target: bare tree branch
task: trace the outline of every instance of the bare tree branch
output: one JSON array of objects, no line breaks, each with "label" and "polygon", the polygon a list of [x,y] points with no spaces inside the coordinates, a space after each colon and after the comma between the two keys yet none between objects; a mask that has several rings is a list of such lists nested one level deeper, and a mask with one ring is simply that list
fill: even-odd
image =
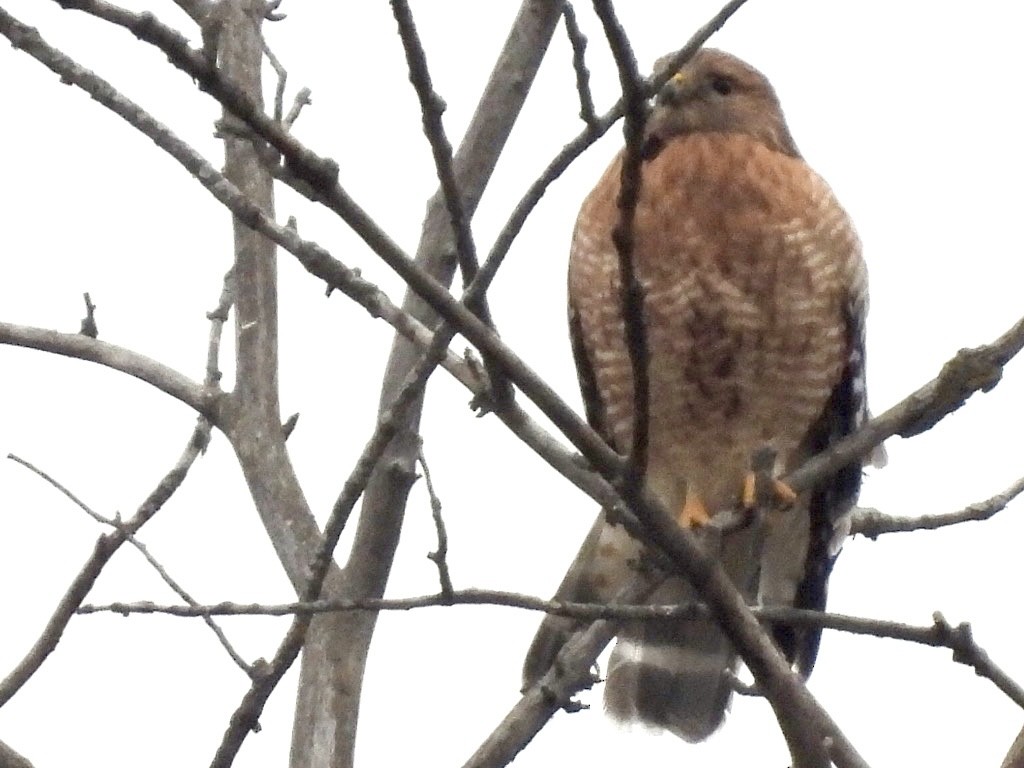
[{"label": "bare tree branch", "polygon": [[915,517],[891,516],[874,509],[860,509],[853,515],[850,534],[860,534],[875,540],[881,535],[890,533],[937,529],[966,522],[984,521],[989,519],[999,512],[1024,491],[1024,476],[1007,488],[989,499],[971,504],[959,511],[948,513],[923,515]]},{"label": "bare tree branch", "polygon": [[[9,454],[8,458],[24,467],[48,483],[93,519],[102,524],[114,529],[139,551],[164,582],[183,600],[193,608],[200,604],[170,575],[166,569],[150,552],[147,546],[142,542],[125,526],[119,515],[115,518],[109,518],[95,511],[68,488],[53,477],[30,462],[13,454]],[[252,676],[252,669],[234,648],[218,624],[209,616],[203,616],[204,621],[235,664],[248,676]]]},{"label": "bare tree branch", "polygon": [[435,564],[438,571],[442,596],[450,596],[454,591],[447,560],[448,548],[448,538],[442,512],[442,504],[436,493],[425,457],[424,451],[421,444],[418,455],[418,461],[421,467],[430,502],[432,516],[437,534],[437,549],[426,556]]},{"label": "bare tree branch", "polygon": [[[480,270],[476,248],[467,216],[462,204],[462,195],[455,174],[451,145],[444,131],[442,115],[446,107],[441,97],[434,91],[424,51],[408,3],[403,0],[390,0],[405,52],[411,81],[418,97],[423,118],[424,133],[431,147],[443,200],[449,216],[456,257],[462,276],[463,289],[467,288]],[[485,357],[495,408],[511,399],[513,392],[503,372],[489,356]],[[477,299],[467,306],[491,328],[495,328],[488,305],[485,292],[480,292]]]},{"label": "bare tree branch", "polygon": [[1001,765],[1001,768],[1024,768],[1024,726],[1017,735]]},{"label": "bare tree branch", "polygon": [[5,743],[0,740],[0,768],[33,768],[32,763],[14,750]]},{"label": "bare tree branch", "polygon": [[679,605],[650,605],[588,603],[544,599],[520,593],[476,588],[451,591],[450,600],[444,592],[404,598],[325,599],[277,604],[241,604],[230,602],[202,605],[162,605],[148,601],[82,605],[77,612],[81,614],[114,613],[122,615],[145,614],[161,614],[184,618],[207,616],[283,616],[371,610],[378,611],[404,611],[432,607],[482,605],[508,607],[547,613],[586,620],[664,620],[704,616],[707,608],[698,603]]},{"label": "bare tree branch", "polygon": [[[99,78],[77,66],[71,60],[49,47],[33,32],[21,26],[20,30],[31,32],[20,41],[31,40],[31,52],[68,82],[74,82],[146,135],[180,163],[234,214],[296,256],[310,271],[324,279],[331,289],[337,288],[365,308],[372,316],[382,318],[419,349],[427,349],[434,336],[420,322],[394,305],[379,288],[331,257],[327,252],[314,243],[300,239],[294,228],[280,226],[270,220],[210,164],[166,128]],[[618,503],[617,495],[604,480],[588,469],[520,408],[513,403],[497,414],[506,425],[550,464],[605,507],[612,508]],[[466,363],[448,350],[441,364],[477,397],[486,396],[486,385]],[[594,434],[592,448],[604,450],[609,460],[616,460],[616,456]],[[570,418],[577,417],[563,402],[564,413]]]},{"label": "bare tree branch", "polygon": [[[84,604],[76,612],[81,614],[116,613],[121,615],[158,614],[186,618],[221,616],[280,616],[368,610],[381,611],[406,611],[434,607],[467,606],[500,606],[540,612],[591,621],[669,621],[707,616],[707,608],[699,603],[669,604],[591,603],[545,599],[508,591],[480,589],[467,589],[405,598],[318,600],[280,604],[237,604],[232,602],[204,605],[162,605],[149,602],[116,602],[102,605]],[[935,612],[931,625],[913,625],[901,622],[786,607],[751,607],[752,614],[763,622],[824,629],[954,650],[953,661],[972,667],[978,675],[990,680],[1013,701],[1024,709],[1024,689],[995,664],[975,641],[969,624],[950,625],[941,613]]]},{"label": "bare tree branch", "polygon": [[[0,684],[0,706],[10,699],[34,673],[56,647],[68,623],[85,598],[99,574],[119,547],[153,517],[180,486],[195,460],[205,451],[210,439],[211,423],[207,418],[200,416],[184,451],[173,468],[164,476],[133,517],[127,521],[120,521],[116,530],[99,538],[94,547],[93,553],[69,587],[34,646],[24,658]],[[208,316],[211,321],[207,358],[207,386],[212,388],[220,377],[217,356],[223,324],[231,298],[229,273],[216,309]]]},{"label": "bare tree branch", "polygon": [[[390,266],[406,281],[420,298],[407,297],[408,313],[430,319],[436,311],[483,352],[494,357],[512,379],[572,441],[600,467],[616,471],[623,462],[518,356],[421,266],[422,258],[448,252],[447,218],[436,221],[431,216],[447,216],[439,202],[431,203],[429,214],[416,261],[411,260],[335,181],[338,166],[305,148],[267,116],[239,89],[188,47],[187,40],[149,15],[137,15],[90,0],[61,0],[65,6],[92,12],[133,31],[142,40],[156,44],[179,66],[286,157],[289,167],[302,171],[292,179],[297,190],[332,209]],[[460,150],[455,159],[457,179],[463,171],[480,189],[459,183],[467,199],[476,204],[488,175],[512,125],[494,122],[501,115],[516,115],[521,102],[509,96],[524,97],[557,18],[556,0],[527,0],[496,69]],[[244,198],[230,201],[232,189],[207,181],[213,168],[163,126],[103,81],[42,41],[38,33],[0,11],[0,30],[16,45],[120,115],[174,156],[220,200],[231,204],[236,217],[277,242],[299,239],[293,233],[275,232],[258,207]],[[304,268],[334,287],[340,287],[350,279],[350,272],[321,249],[295,251]],[[396,343],[402,354],[393,359],[385,380],[395,380],[410,368],[411,359],[404,341]],[[497,269],[497,258],[488,270],[486,263],[466,293],[470,297],[485,290]],[[390,497],[383,510],[404,509],[404,503]],[[542,25],[548,12],[556,20]]]},{"label": "bare tree branch", "polygon": [[563,19],[566,31],[573,53],[573,67],[576,79],[577,90],[580,102],[580,117],[590,130],[598,130],[598,119],[589,82],[590,74],[586,64],[585,53],[588,42],[586,37],[580,28],[571,2],[565,2],[563,6]]},{"label": "bare tree branch", "polygon": [[[136,352],[78,333],[67,333],[0,322],[0,343],[29,348],[96,363],[132,376],[150,385],[190,407],[198,413],[215,421],[219,421],[222,393],[215,389],[200,385],[175,370]],[[0,25],[4,19],[0,9]]]},{"label": "bare tree branch", "polygon": [[940,612],[934,612],[932,625],[923,627],[888,621],[817,612],[809,610],[782,607],[772,608],[765,607],[757,610],[757,614],[762,620],[800,626],[812,626],[877,637],[901,640],[930,646],[948,648],[953,650],[953,661],[973,668],[976,674],[989,680],[1020,707],[1024,708],[1024,688],[1005,673],[974,640],[970,624],[965,622],[953,627]]},{"label": "bare tree branch", "polygon": [[909,437],[927,430],[958,409],[977,391],[988,392],[1000,382],[1003,367],[1024,348],[1024,318],[1022,318],[992,343],[960,350],[955,356],[944,364],[937,377],[920,388],[884,413],[874,418],[853,434],[838,442],[828,450],[811,458],[784,479],[795,491],[807,490],[819,479],[869,454],[874,448],[893,435]]}]

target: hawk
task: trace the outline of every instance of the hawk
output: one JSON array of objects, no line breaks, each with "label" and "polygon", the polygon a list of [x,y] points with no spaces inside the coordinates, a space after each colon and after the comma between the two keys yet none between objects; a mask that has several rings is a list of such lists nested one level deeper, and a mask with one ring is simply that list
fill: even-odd
[{"label": "hawk", "polygon": [[[649,440],[645,478],[648,489],[686,525],[699,525],[707,546],[714,547],[730,577],[750,602],[824,610],[828,579],[861,484],[861,463],[846,466],[763,521],[732,530],[705,524],[736,508],[744,487],[750,491],[752,457],[772,451],[775,475],[783,474],[853,430],[867,418],[864,359],[867,277],[855,228],[828,185],[805,162],[796,147],[771,84],[760,72],[726,52],[703,48],[670,79],[655,101],[644,135],[642,181],[634,219],[633,265],[644,294],[642,320],[649,356]],[[722,723],[732,692],[737,655],[711,618],[639,623],[622,627],[607,672],[604,703],[614,717],[669,730],[688,741],[703,741]],[[633,379],[620,302],[619,258],[611,235],[619,219],[620,153],[582,205],[572,240],[568,279],[569,326],[588,421],[621,455],[630,452],[633,426]],[[630,578],[653,578],[640,562],[641,545],[601,514],[559,589],[558,599],[609,601]],[[547,616],[535,637],[524,666],[525,685],[538,681],[577,625],[563,617]],[[820,630],[777,626],[773,631],[777,645],[800,673],[809,675],[817,654]],[[651,603],[686,602],[695,594],[682,577],[661,578]]]}]

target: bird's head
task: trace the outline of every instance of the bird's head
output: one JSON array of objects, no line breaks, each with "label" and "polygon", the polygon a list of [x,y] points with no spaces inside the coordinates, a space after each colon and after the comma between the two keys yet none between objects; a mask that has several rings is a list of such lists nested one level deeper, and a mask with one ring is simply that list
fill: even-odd
[{"label": "bird's head", "polygon": [[[703,132],[749,134],[773,149],[794,156],[800,156],[788,129],[775,91],[764,75],[741,60],[720,50],[706,48],[700,50],[680,69],[674,74],[658,94],[647,125],[648,141],[661,146],[675,136]],[[656,62],[656,71],[667,64],[667,56]]]}]

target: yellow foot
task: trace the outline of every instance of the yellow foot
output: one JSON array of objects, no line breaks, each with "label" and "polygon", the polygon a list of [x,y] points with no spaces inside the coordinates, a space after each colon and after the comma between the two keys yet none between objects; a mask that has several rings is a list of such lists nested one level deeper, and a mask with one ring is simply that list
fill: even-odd
[{"label": "yellow foot", "polygon": [[783,506],[788,506],[795,502],[798,496],[796,492],[787,484],[782,481],[777,479],[772,479],[772,489],[776,500]]},{"label": "yellow foot", "polygon": [[[750,471],[745,474],[741,491],[741,501],[742,509],[749,511],[754,509],[759,502],[782,508],[787,507],[797,500],[798,495],[791,487],[782,481],[775,478],[765,477],[760,471]],[[766,489],[763,484],[766,480],[769,484]]]},{"label": "yellow foot", "polygon": [[682,508],[678,513],[676,518],[679,525],[684,528],[694,528],[701,527],[710,522],[711,518],[704,503],[697,494],[688,491],[685,502]]}]

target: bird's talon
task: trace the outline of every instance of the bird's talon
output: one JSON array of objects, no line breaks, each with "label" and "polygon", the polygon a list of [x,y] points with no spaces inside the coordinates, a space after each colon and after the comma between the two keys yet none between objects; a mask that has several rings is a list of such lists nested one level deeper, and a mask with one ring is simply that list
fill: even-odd
[{"label": "bird's talon", "polygon": [[799,495],[787,484],[781,480],[772,479],[772,488],[775,500],[785,507],[794,503]]},{"label": "bird's talon", "polygon": [[678,513],[676,518],[679,525],[684,528],[689,529],[702,527],[710,522],[711,518],[704,503],[698,496],[688,493],[683,507]]},{"label": "bird's talon", "polygon": [[741,494],[741,505],[743,510],[748,511],[752,510],[756,506],[757,498],[757,474],[752,471],[745,473]]}]

